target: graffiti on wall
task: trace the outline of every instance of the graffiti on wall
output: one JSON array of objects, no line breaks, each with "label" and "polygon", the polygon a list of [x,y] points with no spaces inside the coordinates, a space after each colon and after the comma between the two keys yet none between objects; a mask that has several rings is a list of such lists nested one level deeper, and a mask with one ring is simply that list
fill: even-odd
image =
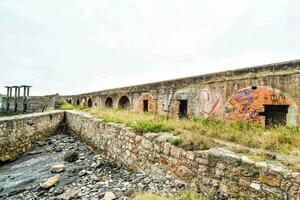
[{"label": "graffiti on wall", "polygon": [[264,118],[262,114],[264,111],[264,105],[290,105],[290,100],[286,99],[284,95],[278,90],[275,90],[271,88],[262,86],[263,87],[258,87],[254,89],[248,88],[240,90],[231,96],[225,108],[225,118],[232,119],[237,121],[241,121],[256,122],[262,124],[264,123]]},{"label": "graffiti on wall", "polygon": [[214,91],[210,91],[206,89],[201,89],[200,92],[200,112],[207,117],[211,116],[218,106],[220,104],[221,100],[221,96],[218,92]]}]

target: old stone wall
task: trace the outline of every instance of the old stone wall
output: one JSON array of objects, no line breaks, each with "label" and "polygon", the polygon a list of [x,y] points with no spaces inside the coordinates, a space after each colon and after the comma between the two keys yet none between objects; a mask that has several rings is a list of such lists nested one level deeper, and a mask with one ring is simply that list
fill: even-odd
[{"label": "old stone wall", "polygon": [[2,100],[1,112],[12,113],[26,113],[41,112],[54,110],[56,105],[60,100],[61,97],[57,95],[51,95],[47,96],[40,96],[20,97],[13,97],[11,98],[3,97]]},{"label": "old stone wall", "polygon": [[187,151],[175,146],[170,143],[173,137],[171,133],[154,134],[150,133],[143,135],[143,136],[135,133],[125,126],[111,123],[106,123],[87,114],[80,113],[76,111],[66,111],[66,123],[70,132],[78,137],[95,151],[101,154],[111,161],[119,165],[135,170],[140,170],[160,176],[171,177],[175,177],[192,185],[200,188],[211,196],[226,197],[233,197],[243,199],[300,199],[300,175],[299,171],[292,170],[279,163],[255,162],[250,160],[245,156],[236,154],[225,149],[220,148],[216,148],[204,151]]},{"label": "old stone wall", "polygon": [[[250,68],[179,79],[135,86],[82,94],[63,97],[75,105],[82,105],[99,108],[111,107],[116,108],[120,108],[120,101],[122,97],[126,96],[129,100],[130,107],[125,107],[131,111],[144,112],[144,105],[148,105],[148,111],[176,117],[183,116],[189,117],[200,116],[259,123],[259,124],[274,123],[278,122],[289,125],[299,125],[300,121],[299,109],[300,101],[300,60],[272,64]],[[272,113],[279,113],[274,118]],[[111,104],[107,104],[108,100],[112,100]]]},{"label": "old stone wall", "polygon": [[64,118],[64,111],[52,111],[46,113],[32,114],[20,116],[6,117],[0,118],[0,163],[2,162],[11,161],[17,158],[25,152],[30,149],[35,142],[52,134],[56,133],[60,124],[61,124]]}]

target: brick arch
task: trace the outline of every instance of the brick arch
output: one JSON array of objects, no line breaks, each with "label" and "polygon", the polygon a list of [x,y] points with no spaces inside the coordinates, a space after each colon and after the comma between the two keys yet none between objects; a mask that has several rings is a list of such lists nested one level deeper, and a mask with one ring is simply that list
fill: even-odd
[{"label": "brick arch", "polygon": [[128,96],[124,95],[120,97],[118,101],[118,108],[121,109],[126,110],[130,110],[130,100]]},{"label": "brick arch", "polygon": [[[275,115],[279,115],[285,118],[286,116],[286,124],[291,124],[290,121],[297,117],[297,107],[291,99],[285,94],[281,91],[270,87],[264,86],[254,86],[245,88],[239,90],[230,97],[225,105],[224,110],[224,114],[226,119],[237,121],[246,122],[252,122],[264,125],[268,123],[268,117],[270,114],[265,113],[272,111]],[[285,116],[279,113],[285,113],[280,109],[289,109]]]},{"label": "brick arch", "polygon": [[157,112],[157,107],[156,102],[153,97],[150,93],[142,93],[142,94],[139,98],[137,102],[136,109],[137,112],[144,112],[144,101],[147,101],[148,107],[148,112],[155,113]]},{"label": "brick arch", "polygon": [[93,102],[91,98],[88,98],[87,105],[89,107],[93,107]]},{"label": "brick arch", "polygon": [[105,108],[113,108],[113,98],[109,96],[109,97],[106,98],[104,104]]}]

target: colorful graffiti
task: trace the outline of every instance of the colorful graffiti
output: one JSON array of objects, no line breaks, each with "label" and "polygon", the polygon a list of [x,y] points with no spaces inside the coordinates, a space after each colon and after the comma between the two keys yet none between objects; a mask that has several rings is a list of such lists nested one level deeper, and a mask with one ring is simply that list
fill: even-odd
[{"label": "colorful graffiti", "polygon": [[264,125],[264,117],[262,113],[264,112],[264,105],[290,105],[291,101],[285,98],[285,97],[279,90],[275,90],[271,88],[261,86],[263,87],[258,87],[254,89],[248,88],[240,90],[230,97],[228,103],[225,107],[225,117],[237,121],[241,121],[256,122]]},{"label": "colorful graffiti", "polygon": [[214,91],[210,91],[206,89],[201,89],[200,92],[200,112],[207,117],[211,116],[216,109],[219,104],[220,104],[221,100],[221,96],[218,92]]}]

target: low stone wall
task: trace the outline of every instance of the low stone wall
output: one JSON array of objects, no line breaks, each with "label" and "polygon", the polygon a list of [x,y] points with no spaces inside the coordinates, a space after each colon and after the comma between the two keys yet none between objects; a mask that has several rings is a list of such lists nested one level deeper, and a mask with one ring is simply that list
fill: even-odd
[{"label": "low stone wall", "polygon": [[78,137],[95,151],[101,154],[111,161],[119,165],[135,170],[140,170],[162,176],[173,177],[181,180],[198,187],[212,197],[222,197],[226,198],[230,197],[244,199],[300,199],[300,173],[289,169],[283,165],[263,162],[254,162],[245,157],[221,148],[217,148],[205,151],[187,151],[170,144],[172,138],[172,134],[154,134],[150,133],[143,136],[136,134],[126,127],[118,124],[106,123],[99,119],[94,118],[87,114],[83,114],[75,111],[66,111],[66,122],[70,132]]},{"label": "low stone wall", "polygon": [[6,117],[0,118],[0,162],[11,161],[17,158],[25,152],[30,149],[33,144],[37,141],[54,133],[58,130],[59,125],[60,125],[64,118],[64,111],[51,111],[51,112],[35,114],[21,115],[23,116]]}]

